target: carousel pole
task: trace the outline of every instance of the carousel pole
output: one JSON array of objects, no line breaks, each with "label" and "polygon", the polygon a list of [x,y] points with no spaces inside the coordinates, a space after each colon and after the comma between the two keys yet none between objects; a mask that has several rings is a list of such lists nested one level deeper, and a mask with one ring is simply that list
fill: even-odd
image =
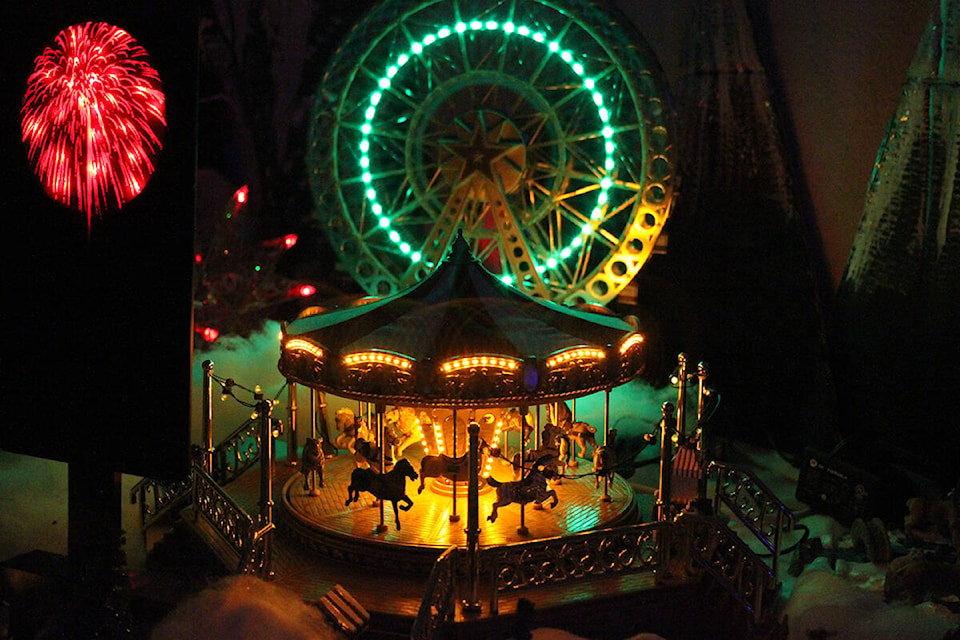
[{"label": "carousel pole", "polygon": [[685,439],[685,420],[686,386],[687,379],[686,366],[686,357],[684,353],[678,354],[678,372],[677,376],[678,382],[678,398],[676,408],[677,433],[681,442]]},{"label": "carousel pole", "polygon": [[480,426],[472,419],[468,426],[468,460],[469,464],[468,487],[468,509],[466,534],[468,549],[468,595],[462,602],[462,606],[465,611],[478,612],[481,607],[479,596],[479,577],[480,563],[479,536],[481,532],[479,525],[479,444]]},{"label": "carousel pole", "polygon": [[[311,438],[317,438],[317,399],[318,391],[311,388],[310,393]],[[310,487],[309,491],[309,495],[316,496],[320,495],[317,485],[317,470],[314,470],[309,473],[308,483]],[[320,454],[323,455],[322,448]]]},{"label": "carousel pole", "polygon": [[698,363],[698,398],[696,443],[701,465],[701,470],[698,479],[698,490],[697,488],[698,499],[701,504],[707,504],[707,459],[708,449],[704,441],[705,437],[703,430],[703,415],[705,402],[705,398],[708,392],[705,383],[708,376],[707,365],[703,362]]},{"label": "carousel pole", "polygon": [[287,442],[287,456],[286,464],[290,466],[296,466],[298,463],[298,445],[297,422],[298,411],[297,400],[297,383],[288,380],[288,419]]},{"label": "carousel pole", "polygon": [[[455,473],[452,486],[452,510],[448,520],[451,522],[457,522],[460,520],[460,516],[457,512],[457,477]],[[457,413],[456,409],[452,409],[452,457],[457,458]]]},{"label": "carousel pole", "polygon": [[203,434],[203,468],[206,473],[212,475],[213,473],[213,455],[214,451],[213,442],[213,429],[212,394],[213,375],[214,363],[210,360],[205,360],[202,365],[204,380],[202,392]]},{"label": "carousel pole", "polygon": [[[605,389],[604,404],[603,426],[604,432],[604,445],[605,447],[609,445],[609,434],[610,412],[609,408],[610,400],[610,388]],[[610,477],[606,472],[604,475],[604,491],[601,500],[604,502],[611,502],[612,499],[609,493]]]},{"label": "carousel pole", "polygon": [[[274,457],[273,436],[271,422],[272,403],[264,398],[261,388],[258,385],[255,389],[256,413],[256,418],[259,422],[260,454],[260,524],[261,529],[273,523],[273,465]],[[271,543],[271,536],[264,539],[265,548],[263,570],[262,575],[270,575]]]},{"label": "carousel pole", "polygon": [[[385,465],[386,461],[385,454],[386,451],[384,433],[384,423],[385,405],[381,404],[376,404],[377,435],[380,458],[379,462],[381,475],[385,472]],[[379,498],[379,510],[380,520],[375,531],[378,533],[382,533],[388,530],[385,520],[385,500]]]},{"label": "carousel pole", "polygon": [[661,430],[661,449],[659,487],[656,500],[657,520],[662,521],[667,520],[670,515],[671,483],[673,444],[673,436],[677,429],[677,422],[674,412],[674,406],[668,402],[664,402],[661,407],[662,413],[662,418],[660,422]]},{"label": "carousel pole", "polygon": [[[518,535],[526,536],[530,534],[525,522],[525,503],[520,501],[520,524],[517,530]],[[524,469],[525,459],[525,449],[522,436],[521,434],[520,476],[522,481],[525,477]],[[520,413],[521,425],[524,424],[528,411],[528,407],[524,404],[520,409]],[[537,431],[539,431],[539,406],[538,406],[536,423]]]}]

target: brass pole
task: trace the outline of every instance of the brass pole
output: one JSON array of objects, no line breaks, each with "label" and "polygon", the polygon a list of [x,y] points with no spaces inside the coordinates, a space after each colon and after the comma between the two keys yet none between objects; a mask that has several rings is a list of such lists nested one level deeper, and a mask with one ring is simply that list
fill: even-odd
[{"label": "brass pole", "polygon": [[660,467],[659,488],[656,501],[657,519],[662,521],[669,519],[670,504],[673,443],[672,438],[676,430],[676,419],[674,415],[674,406],[668,402],[664,402],[661,407],[662,417],[660,422],[661,430],[661,448]]},{"label": "brass pole", "polygon": [[289,466],[295,466],[299,463],[298,450],[297,417],[298,417],[297,394],[297,386],[295,382],[288,381],[288,419],[287,442],[287,459],[286,461]]},{"label": "brass pole", "polygon": [[[604,404],[603,426],[604,432],[604,447],[609,446],[609,431],[610,413],[609,408],[610,388],[605,389]],[[604,475],[604,491],[601,500],[604,502],[609,502],[613,500],[609,494],[609,488],[610,480],[609,476],[606,472]]]},{"label": "brass pole", "polygon": [[202,364],[204,375],[204,382],[202,392],[203,434],[203,467],[206,473],[213,475],[213,432],[212,391],[214,363],[210,360],[205,360]]},{"label": "brass pole", "polygon": [[468,461],[469,465],[468,488],[468,509],[466,534],[468,547],[468,591],[467,596],[462,602],[464,611],[478,612],[481,608],[481,603],[479,597],[479,575],[480,563],[479,536],[481,532],[479,525],[479,441],[480,427],[475,420],[471,420],[468,426]]},{"label": "brass pole", "polygon": [[[517,530],[517,534],[525,536],[530,534],[525,522],[525,504],[521,500],[520,505],[520,524]],[[521,438],[520,474],[521,481],[526,477],[524,465],[525,465],[525,449]],[[528,407],[525,405],[520,408],[521,425],[523,424],[528,413]],[[538,404],[537,415],[537,431],[539,431],[539,406]]]},{"label": "brass pole", "polygon": [[[457,477],[455,473],[452,482],[452,510],[448,520],[451,522],[457,522],[461,519],[457,511]],[[457,409],[452,409],[452,457],[456,458],[457,454]]]},{"label": "brass pole", "polygon": [[[384,434],[384,423],[385,405],[379,404],[376,407],[377,435],[380,453],[380,474],[385,473],[385,464],[386,460],[385,455],[386,448]],[[385,500],[381,498],[379,501],[379,510],[380,520],[376,530],[379,533],[385,532],[389,528],[385,523]]]}]

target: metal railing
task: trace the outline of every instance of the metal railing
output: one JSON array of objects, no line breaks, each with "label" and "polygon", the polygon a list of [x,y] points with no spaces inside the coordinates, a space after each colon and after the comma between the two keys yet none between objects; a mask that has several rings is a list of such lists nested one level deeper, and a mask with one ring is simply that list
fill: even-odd
[{"label": "metal railing", "polygon": [[672,527],[673,543],[673,552],[683,558],[684,554],[690,553],[689,560],[706,571],[723,588],[751,613],[756,624],[763,619],[763,605],[766,599],[777,596],[779,589],[779,583],[776,575],[760,556],[755,553],[730,529],[716,518],[690,515],[685,514],[677,518]]},{"label": "metal railing", "polygon": [[721,506],[725,505],[768,550],[772,555],[772,571],[776,575],[778,571],[778,560],[781,550],[782,534],[794,530],[794,515],[791,509],[786,505],[748,469],[721,462],[711,462],[707,470],[708,476],[715,477],[714,512],[719,514]]},{"label": "metal railing", "polygon": [[259,422],[256,418],[250,418],[222,440],[214,449],[213,456],[213,467],[212,476],[221,485],[225,485],[234,480],[259,461],[261,453]]},{"label": "metal railing", "polygon": [[443,622],[451,618],[454,612],[457,581],[456,576],[458,556],[458,550],[456,546],[451,546],[439,556],[432,569],[427,584],[427,588],[412,628],[411,635],[412,640],[431,640],[439,636],[439,631]]},{"label": "metal railing", "polygon": [[269,570],[269,545],[274,525],[269,522],[262,526],[230,497],[218,484],[215,480],[200,467],[195,465],[193,470],[194,484],[193,502],[195,518],[202,517],[219,535],[236,557],[237,571],[241,573],[253,573],[263,577]]},{"label": "metal railing", "polygon": [[193,481],[192,471],[182,480],[165,483],[149,478],[142,478],[130,490],[130,504],[139,504],[142,529],[145,531],[164,516],[178,506],[182,506],[192,497]]}]

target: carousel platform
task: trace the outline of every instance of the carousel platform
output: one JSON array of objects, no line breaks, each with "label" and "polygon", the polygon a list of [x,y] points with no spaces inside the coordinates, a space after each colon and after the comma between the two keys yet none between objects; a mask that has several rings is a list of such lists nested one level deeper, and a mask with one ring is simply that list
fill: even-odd
[{"label": "carousel platform", "polygon": [[[351,474],[355,466],[353,456],[345,453],[326,460],[323,486],[312,493],[303,489],[303,477],[298,472],[283,484],[278,515],[278,527],[306,547],[326,557],[352,564],[427,576],[440,553],[452,545],[466,546],[467,500],[465,483],[457,483],[455,501],[452,484],[443,479],[427,478],[420,493],[421,480],[407,480],[406,495],[414,502],[408,511],[399,511],[399,528],[390,501],[377,501],[370,493],[361,493],[358,501],[346,505]],[[579,459],[579,465],[566,468],[563,478],[547,487],[557,492],[557,507],[551,508],[549,498],[540,508],[528,503],[524,508],[522,524],[519,504],[500,506],[495,523],[488,520],[497,497],[497,492],[482,479],[479,498],[480,546],[497,546],[565,535],[637,522],[638,512],[634,490],[625,480],[616,475],[609,484],[605,501],[603,482],[596,488],[592,462]],[[489,475],[502,482],[514,480],[513,469],[509,462],[495,457],[488,462]],[[404,455],[419,474],[422,454],[417,446],[411,446]]]}]

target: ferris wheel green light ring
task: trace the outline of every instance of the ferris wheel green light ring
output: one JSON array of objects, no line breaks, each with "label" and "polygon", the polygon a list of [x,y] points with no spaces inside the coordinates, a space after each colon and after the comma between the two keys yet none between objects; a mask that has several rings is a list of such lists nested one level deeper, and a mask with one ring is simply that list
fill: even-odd
[{"label": "ferris wheel green light ring", "polygon": [[[548,51],[559,56],[575,74],[583,80],[583,87],[591,92],[591,98],[597,109],[597,116],[603,124],[601,131],[604,141],[604,169],[609,175],[615,168],[616,164],[613,156],[616,148],[613,141],[614,129],[609,122],[610,116],[601,93],[595,90],[595,79],[585,76],[586,71],[582,64],[575,61],[573,53],[560,47],[560,43],[555,40],[547,41],[547,34],[508,22],[501,24],[492,20],[485,22],[474,20],[469,23],[459,22],[452,28],[443,27],[434,34],[428,34],[422,41],[411,43],[410,54],[420,55],[425,48],[456,33],[463,34],[469,31],[495,31],[500,30],[509,35],[515,33],[541,44],[546,43]],[[377,82],[378,89],[370,95],[361,128],[360,157],[361,180],[367,186],[365,193],[380,228],[387,232],[389,239],[415,264],[423,258],[419,251],[414,251],[396,230],[391,229],[391,220],[378,200],[377,193],[372,185],[373,177],[370,171],[370,137],[377,108],[383,97],[383,92],[390,88],[392,80],[412,57],[406,53],[401,53],[394,62],[386,67],[384,75]],[[547,257],[544,265],[536,265],[536,271],[541,274],[556,267],[560,261],[569,258],[597,228],[603,218],[609,191],[613,184],[612,179],[607,175],[600,180],[596,207],[591,211],[590,222],[583,224],[579,233],[567,246]],[[506,273],[501,280],[508,284],[512,284],[512,278]]]}]

